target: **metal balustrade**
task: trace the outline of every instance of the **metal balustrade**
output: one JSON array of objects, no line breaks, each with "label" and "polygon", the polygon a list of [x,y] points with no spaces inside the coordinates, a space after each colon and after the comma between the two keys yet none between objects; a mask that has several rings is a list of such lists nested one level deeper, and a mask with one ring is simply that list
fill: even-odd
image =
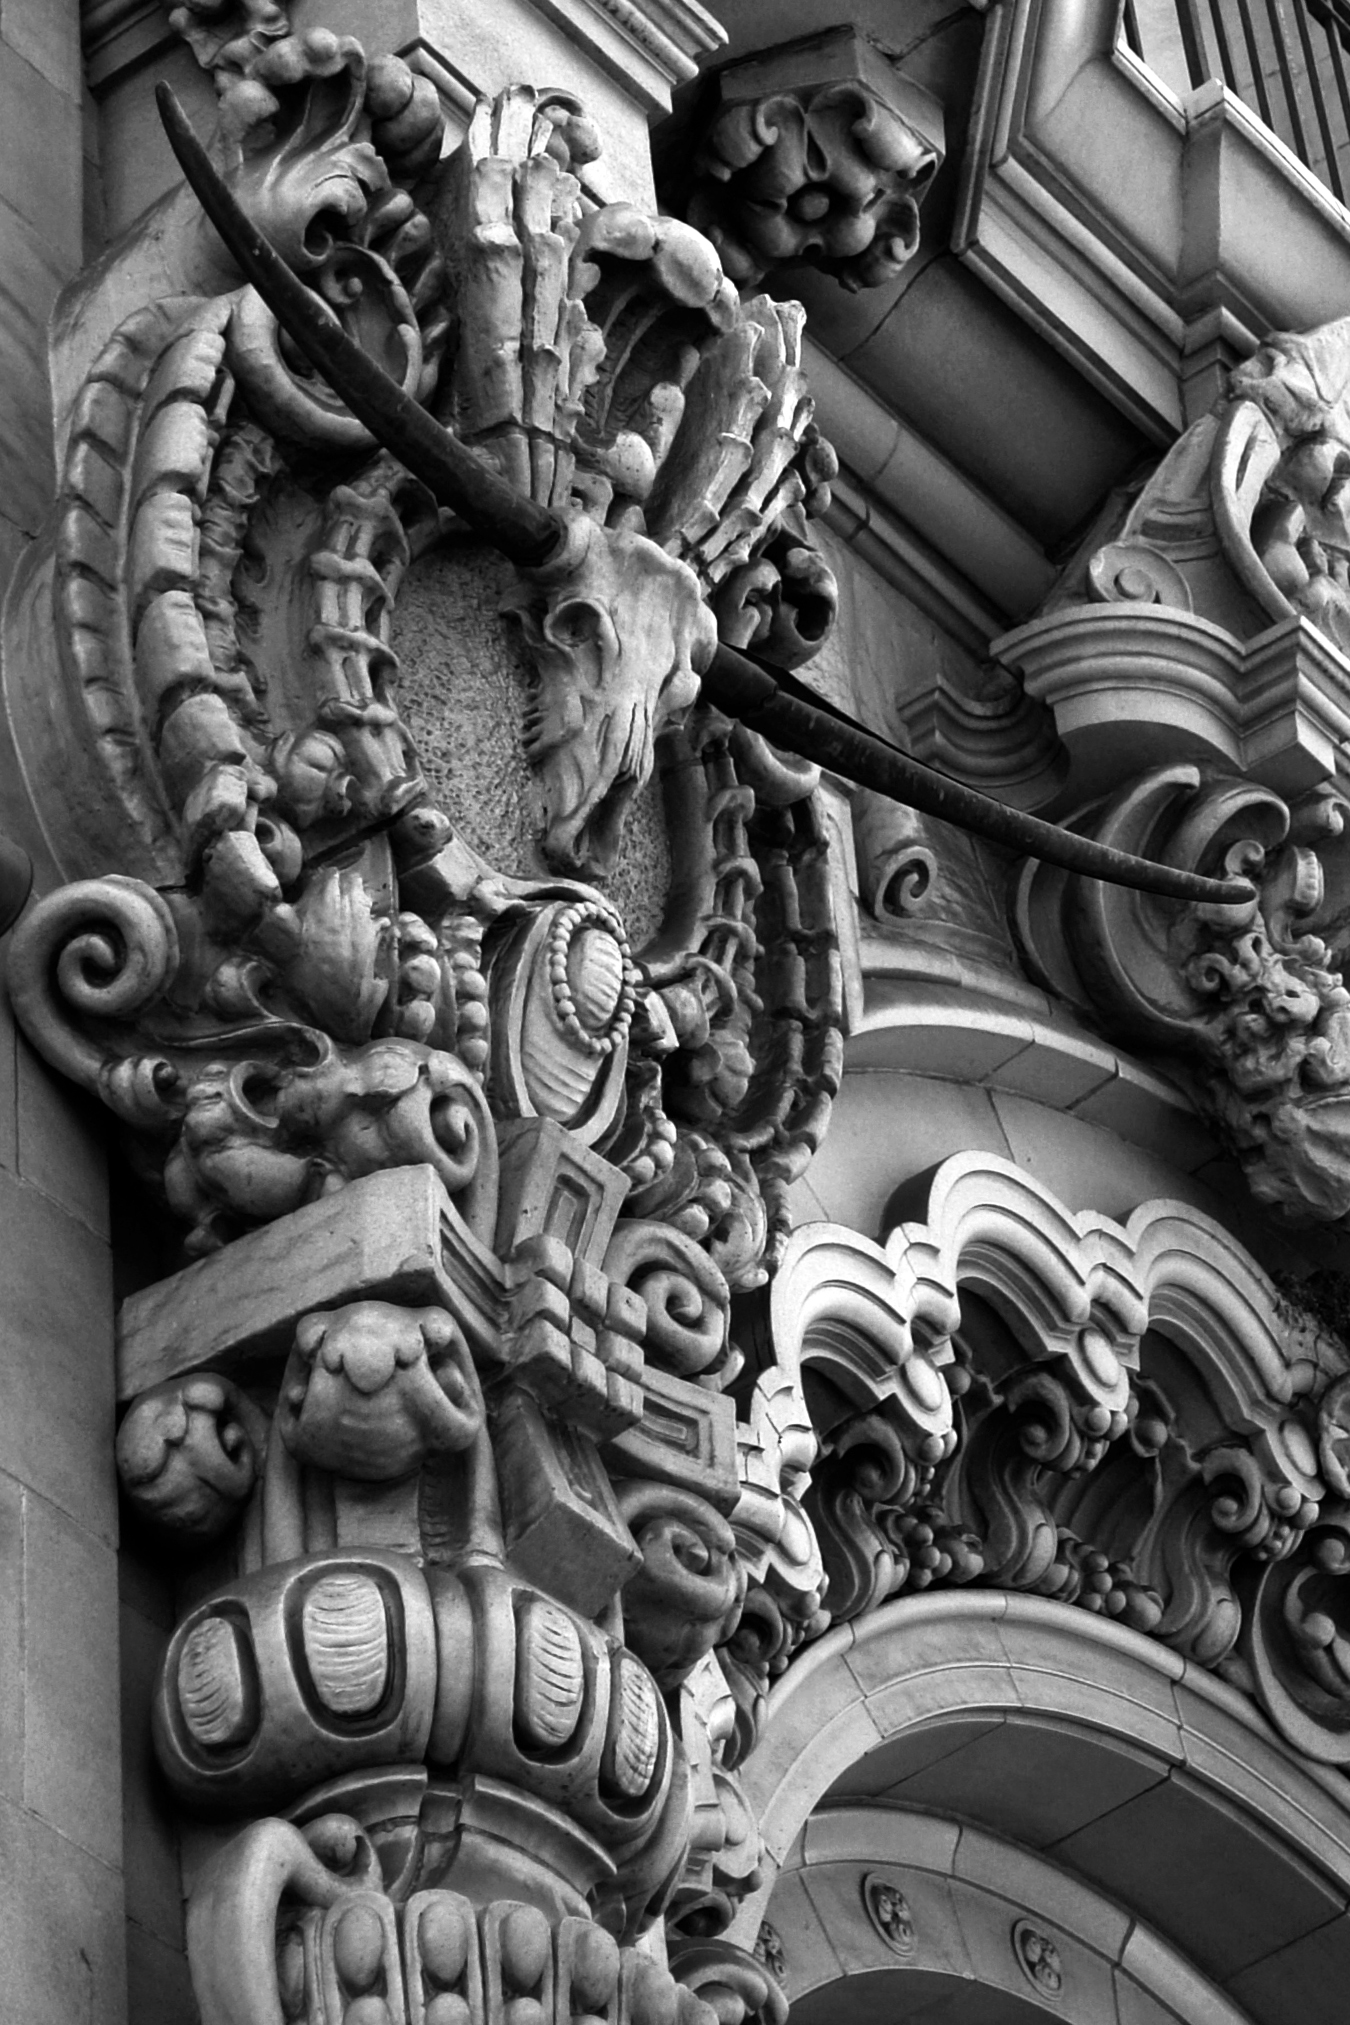
[{"label": "metal balustrade", "polygon": [[1171,82],[1197,85],[1210,78],[1221,78],[1343,203],[1350,187],[1350,0],[1125,0],[1123,33],[1130,48]]}]

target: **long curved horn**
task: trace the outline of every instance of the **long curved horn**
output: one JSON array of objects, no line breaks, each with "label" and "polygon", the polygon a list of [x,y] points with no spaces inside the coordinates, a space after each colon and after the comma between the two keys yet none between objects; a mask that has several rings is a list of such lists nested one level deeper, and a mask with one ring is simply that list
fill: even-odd
[{"label": "long curved horn", "polygon": [[[356,416],[436,497],[521,568],[539,568],[560,553],[566,532],[562,516],[525,498],[431,417],[352,341],[320,299],[297,279],[263,234],[252,224],[218,175],[167,83],[158,84],[155,97],[171,145],[189,183],[228,249],[288,333]],[[1113,849],[987,797],[880,738],[782,673],[775,673],[721,644],[702,680],[703,694],[715,707],[757,729],[771,742],[896,800],[993,842],[1087,876],[1182,900],[1230,905],[1250,902],[1254,891],[1245,880],[1215,880]]]},{"label": "long curved horn", "polygon": [[780,671],[771,672],[725,645],[719,647],[701,684],[704,698],[780,747],[814,761],[849,780],[990,841],[1087,877],[1180,900],[1228,905],[1249,904],[1256,895],[1246,879],[1217,880],[1130,854],[996,801],[887,742]]},{"label": "long curved horn", "polygon": [[434,419],[354,343],[322,301],[294,275],[265,236],[253,225],[217,173],[189,123],[171,87],[162,82],[156,86],[156,100],[168,139],[186,178],[231,254],[290,336],[361,423],[450,509],[519,567],[536,568],[548,562],[560,548],[565,532],[561,517],[518,492]]}]

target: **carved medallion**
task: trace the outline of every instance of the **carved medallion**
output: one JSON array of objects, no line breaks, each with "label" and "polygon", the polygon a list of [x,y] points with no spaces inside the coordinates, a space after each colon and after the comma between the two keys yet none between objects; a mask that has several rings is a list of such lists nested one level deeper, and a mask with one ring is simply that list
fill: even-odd
[{"label": "carved medallion", "polygon": [[1052,1939],[1028,1920],[1018,1920],[1012,1928],[1011,1942],[1014,1955],[1025,1976],[1037,1991],[1049,1997],[1058,1998],[1064,1991],[1065,1979],[1059,1950]]},{"label": "carved medallion", "polygon": [[910,1906],[901,1889],[883,1873],[869,1873],[863,1878],[862,1891],[864,1905],[876,1931],[891,1950],[901,1957],[913,1957],[917,1947],[917,1934]]}]

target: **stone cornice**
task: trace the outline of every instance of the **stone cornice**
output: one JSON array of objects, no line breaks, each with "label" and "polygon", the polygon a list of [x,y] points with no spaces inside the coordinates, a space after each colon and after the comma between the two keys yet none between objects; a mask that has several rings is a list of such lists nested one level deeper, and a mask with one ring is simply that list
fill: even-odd
[{"label": "stone cornice", "polygon": [[[597,32],[606,41],[615,32],[672,87],[694,76],[702,60],[726,44],[726,32],[710,11],[695,0],[541,0],[540,13],[583,40],[591,41]],[[142,58],[168,38],[168,0],[81,0],[82,37],[91,83],[96,85],[110,73]]]},{"label": "stone cornice", "polygon": [[1341,312],[1350,286],[1350,221],[1344,208],[1243,103],[1215,81],[1179,99],[1116,39],[1117,9],[1082,10],[1071,0],[1016,0],[992,18],[954,236],[955,248],[976,273],[1156,441],[1165,442],[1215,397],[1218,371],[1249,353],[1265,329],[1313,326]]}]

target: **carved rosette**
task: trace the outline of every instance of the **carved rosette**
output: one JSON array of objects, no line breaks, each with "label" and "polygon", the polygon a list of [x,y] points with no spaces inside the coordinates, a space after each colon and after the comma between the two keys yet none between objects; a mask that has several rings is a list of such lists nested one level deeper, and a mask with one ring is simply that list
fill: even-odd
[{"label": "carved rosette", "polygon": [[742,288],[757,286],[768,276],[802,263],[818,266],[852,291],[893,281],[918,249],[920,205],[944,155],[942,109],[861,34],[839,26],[725,65],[707,84],[693,117],[693,131],[674,121],[664,151],[663,199],[713,241],[728,275]]}]

